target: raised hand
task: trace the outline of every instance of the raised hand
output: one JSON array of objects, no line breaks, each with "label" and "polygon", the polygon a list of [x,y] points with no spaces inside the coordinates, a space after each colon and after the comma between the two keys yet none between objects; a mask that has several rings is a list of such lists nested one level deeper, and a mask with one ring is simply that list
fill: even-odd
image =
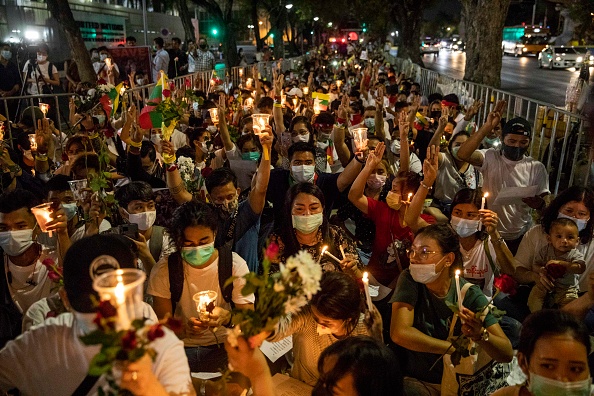
[{"label": "raised hand", "polygon": [[429,146],[427,149],[427,153],[426,158],[423,163],[423,169],[424,181],[426,185],[431,186],[435,181],[437,176],[438,168],[439,146]]}]

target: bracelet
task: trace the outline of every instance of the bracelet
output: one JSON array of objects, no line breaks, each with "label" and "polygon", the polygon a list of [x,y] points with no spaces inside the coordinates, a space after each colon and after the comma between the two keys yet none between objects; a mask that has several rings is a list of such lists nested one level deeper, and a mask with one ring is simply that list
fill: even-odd
[{"label": "bracelet", "polygon": [[133,147],[140,148],[142,147],[142,142],[136,142],[131,140],[129,143],[129,145]]},{"label": "bracelet", "polygon": [[172,172],[178,169],[179,169],[177,165],[178,164],[172,164],[171,166],[167,167],[167,172]]},{"label": "bracelet", "polygon": [[360,160],[356,154],[354,157],[356,161],[364,165],[365,163],[365,161],[364,160]]},{"label": "bracelet", "polygon": [[429,190],[433,187],[428,186],[423,182],[425,181],[421,181],[420,184],[423,187],[428,190]]},{"label": "bracelet", "polygon": [[334,126],[335,128],[340,129],[345,129],[345,125],[340,123],[336,123]]},{"label": "bracelet", "polygon": [[90,139],[94,139],[98,137],[99,137],[99,133],[95,133],[93,134],[89,134],[88,137]]},{"label": "bracelet", "polygon": [[502,243],[506,243],[505,242],[504,238],[500,236],[499,238],[498,238],[494,241],[492,241],[498,244],[498,245]]},{"label": "bracelet", "polygon": [[276,101],[273,105],[273,106],[278,108],[282,108],[282,104],[280,103],[276,103]]},{"label": "bracelet", "polygon": [[183,181],[180,184],[174,187],[169,188],[171,193],[171,194],[175,195],[180,193],[185,190]]}]

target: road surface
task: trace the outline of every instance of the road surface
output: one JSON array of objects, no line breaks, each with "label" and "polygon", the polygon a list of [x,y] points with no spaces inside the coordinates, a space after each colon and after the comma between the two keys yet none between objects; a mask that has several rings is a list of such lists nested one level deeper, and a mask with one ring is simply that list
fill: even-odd
[{"label": "road surface", "polygon": [[[535,56],[522,57],[504,56],[501,75],[501,89],[513,93],[560,106],[564,106],[566,89],[571,79],[578,76],[578,72],[572,68],[567,70],[559,69],[551,70],[538,68],[537,60]],[[459,79],[463,79],[465,64],[465,53],[441,49],[439,56],[425,55],[423,59],[425,67],[443,74]]]}]

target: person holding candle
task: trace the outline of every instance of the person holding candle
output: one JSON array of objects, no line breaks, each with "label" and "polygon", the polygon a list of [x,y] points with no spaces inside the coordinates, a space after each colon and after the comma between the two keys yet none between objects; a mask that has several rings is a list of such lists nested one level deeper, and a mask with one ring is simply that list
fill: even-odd
[{"label": "person holding candle", "polygon": [[[325,212],[325,197],[320,188],[310,183],[300,183],[292,186],[288,192],[283,210],[270,236],[270,242],[276,243],[279,247],[277,262],[273,263],[272,269],[277,271],[279,263],[284,263],[286,259],[296,254],[301,250],[307,250],[314,259],[320,262],[324,271],[348,271],[358,278],[362,277],[361,264],[355,246],[342,228],[329,224]],[[337,262],[328,255],[321,255],[324,248],[334,256],[343,259]],[[345,252],[345,256],[342,255],[340,248],[342,246]]]},{"label": "person holding candle", "polygon": [[[215,249],[215,240],[219,232],[220,218],[210,205],[196,201],[191,201],[183,204],[174,212],[169,232],[176,244],[177,252],[159,261],[151,272],[147,293],[153,296],[153,306],[158,317],[162,319],[169,315],[180,318],[184,325],[177,335],[183,340],[190,367],[193,372],[215,372],[227,366],[226,354],[222,344],[227,336],[225,327],[231,324],[231,304],[240,309],[253,309],[254,294],[242,295],[241,291],[246,281],[241,277],[249,272],[246,262],[236,253],[232,253],[228,244]],[[210,290],[217,293],[217,299],[213,302],[216,307],[209,313],[210,321],[199,321],[197,307],[193,297],[197,292]],[[236,277],[232,284],[225,287],[225,281],[231,276]]]},{"label": "person holding candle", "polygon": [[[457,305],[458,301],[452,269],[462,267],[462,259],[457,235],[448,224],[433,224],[419,230],[409,251],[410,265],[401,275],[392,298],[392,316],[390,330],[392,340],[406,350],[407,364],[405,368],[405,389],[419,387],[432,390],[433,394],[439,394],[443,366],[440,362],[430,369],[443,353],[453,352],[450,341],[447,340],[452,312],[446,303]],[[477,286],[471,286],[465,295],[462,309],[455,334],[463,334],[477,343],[490,357],[499,362],[510,362],[513,355],[512,346],[495,318],[489,312],[482,321],[474,313],[486,306],[488,301]],[[467,282],[463,279],[459,279],[461,287]]]}]

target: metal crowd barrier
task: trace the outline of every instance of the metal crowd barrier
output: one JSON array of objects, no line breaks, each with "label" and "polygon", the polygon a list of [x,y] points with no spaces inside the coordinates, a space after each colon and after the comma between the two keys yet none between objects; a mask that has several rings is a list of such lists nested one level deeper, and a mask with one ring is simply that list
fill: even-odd
[{"label": "metal crowd barrier", "polygon": [[550,190],[555,194],[572,185],[586,185],[592,182],[592,159],[587,155],[592,142],[589,141],[588,124],[586,116],[563,109],[551,104],[484,85],[456,79],[421,67],[407,60],[391,58],[390,63],[395,66],[396,72],[404,72],[406,76],[419,83],[425,96],[437,92],[443,94],[455,93],[463,106],[469,106],[476,100],[481,100],[486,104],[474,120],[479,128],[485,121],[498,100],[506,100],[507,107],[503,115],[507,120],[517,117],[524,117],[533,125],[533,134],[529,151],[529,155],[545,164],[549,177]]}]

